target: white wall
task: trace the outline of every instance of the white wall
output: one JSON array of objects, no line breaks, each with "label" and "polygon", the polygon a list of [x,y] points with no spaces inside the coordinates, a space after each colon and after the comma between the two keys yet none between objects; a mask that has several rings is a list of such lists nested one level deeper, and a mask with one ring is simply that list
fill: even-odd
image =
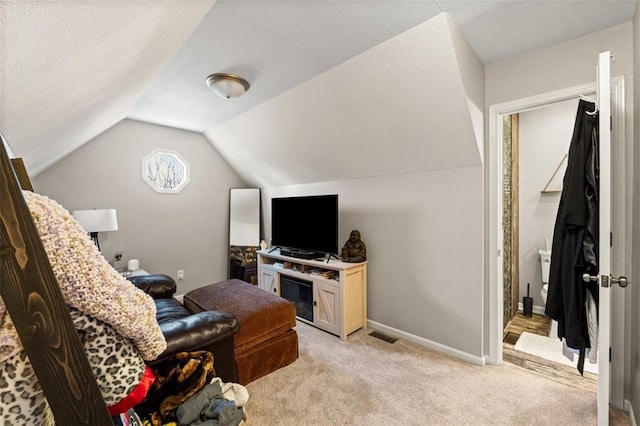
[{"label": "white wall", "polygon": [[426,344],[436,343],[444,348],[469,354],[478,358],[481,354],[482,282],[482,166],[358,179],[264,189],[263,193],[265,210],[265,235],[270,238],[270,198],[278,196],[324,194],[335,193],[339,194],[339,248],[347,241],[351,230],[358,228],[367,247],[368,271],[368,319],[411,335]]},{"label": "white wall", "polygon": [[489,65],[486,70],[486,98],[487,106],[592,82],[596,81],[596,67],[599,53],[608,50],[616,57],[611,64],[611,76],[627,75],[630,79],[633,69],[632,24],[629,22],[545,49],[508,60]]},{"label": "white wall", "polygon": [[[140,267],[151,273],[165,273],[177,279],[177,269],[185,269],[185,280],[177,281],[179,293],[225,279],[228,271],[229,188],[243,186],[243,182],[201,134],[125,119],[32,179],[35,190],[58,201],[68,210],[98,208],[117,208],[119,231],[99,233],[102,251],[108,261],[112,261],[114,252],[124,251],[123,259],[117,266],[125,266],[128,258],[140,259]],[[156,148],[175,149],[191,165],[191,181],[179,194],[159,194],[141,179],[141,159]]]},{"label": "white wall", "polygon": [[[561,193],[541,193],[553,175],[570,146],[578,100],[574,99],[549,105],[544,107],[524,112],[519,114],[519,285],[520,303],[527,290],[527,283],[531,283],[530,296],[534,298],[534,305],[542,308],[544,304],[540,294],[542,286],[541,270],[538,250],[545,248],[545,239],[547,237],[551,248],[554,225]],[[561,185],[566,167],[566,159],[558,172],[558,180]]]}]

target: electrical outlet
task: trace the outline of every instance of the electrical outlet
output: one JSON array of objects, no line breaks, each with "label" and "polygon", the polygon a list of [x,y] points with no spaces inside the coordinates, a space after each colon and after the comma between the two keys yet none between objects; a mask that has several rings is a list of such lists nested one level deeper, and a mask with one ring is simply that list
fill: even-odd
[{"label": "electrical outlet", "polygon": [[177,271],[177,276],[178,280],[183,280],[184,278],[184,270],[181,269]]},{"label": "electrical outlet", "polygon": [[119,253],[115,253],[114,258],[114,262],[118,262],[121,261],[123,254],[122,252],[117,252]]}]

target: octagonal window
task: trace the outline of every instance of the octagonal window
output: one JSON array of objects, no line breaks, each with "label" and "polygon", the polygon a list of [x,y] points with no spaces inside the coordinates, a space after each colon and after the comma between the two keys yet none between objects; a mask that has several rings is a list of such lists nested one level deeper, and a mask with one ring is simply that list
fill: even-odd
[{"label": "octagonal window", "polygon": [[164,149],[157,149],[142,159],[142,179],[156,191],[162,193],[179,193],[190,181],[189,164],[182,158],[178,152]]}]

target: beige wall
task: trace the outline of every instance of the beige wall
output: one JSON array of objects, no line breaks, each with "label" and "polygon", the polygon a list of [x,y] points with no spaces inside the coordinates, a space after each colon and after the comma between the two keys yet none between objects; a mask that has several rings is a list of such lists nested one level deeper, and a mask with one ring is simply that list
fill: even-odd
[{"label": "beige wall", "polygon": [[339,197],[339,249],[347,240],[351,230],[358,228],[367,247],[368,271],[368,318],[378,328],[387,327],[394,333],[474,362],[481,362],[482,286],[482,167],[470,167],[427,172],[403,174],[264,189],[263,194],[265,233],[270,237],[270,198],[278,196],[307,195],[337,193]]},{"label": "beige wall", "polygon": [[[118,266],[124,266],[127,259],[138,258],[142,268],[151,273],[165,273],[177,279],[177,269],[185,269],[185,279],[178,282],[178,294],[203,285],[221,280],[227,277],[228,227],[228,201],[230,188],[243,186],[243,182],[201,134],[130,120],[124,120],[32,179],[36,190],[56,200],[69,210],[99,208],[117,208],[119,231],[98,234],[105,259],[111,261],[115,252],[124,252],[123,260]],[[161,194],[156,192],[141,179],[141,159],[156,148],[177,150],[191,166],[191,181],[179,194]]]},{"label": "beige wall", "polygon": [[[574,99],[556,103],[519,114],[519,254],[519,302],[522,303],[522,297],[526,295],[528,282],[536,311],[544,312],[544,304],[541,296],[542,282],[541,266],[538,251],[545,248],[545,238],[551,243],[561,193],[541,193],[568,152],[572,136],[578,100]],[[566,160],[563,167],[558,170],[557,188],[561,187],[566,165]]]}]

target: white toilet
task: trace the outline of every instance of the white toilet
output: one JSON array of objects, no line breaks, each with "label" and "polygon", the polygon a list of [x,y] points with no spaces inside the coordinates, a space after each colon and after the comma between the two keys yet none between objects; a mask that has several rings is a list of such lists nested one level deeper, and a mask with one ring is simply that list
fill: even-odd
[{"label": "white toilet", "polygon": [[[541,296],[546,307],[547,300],[548,288],[549,277],[550,271],[550,267],[551,249],[542,249],[538,251],[540,259],[542,280],[543,286],[541,292]],[[548,337],[557,337],[557,321],[553,320],[551,322]]]},{"label": "white toilet", "polygon": [[538,252],[540,259],[542,280],[543,286],[541,292],[541,296],[546,307],[548,289],[548,285],[550,270],[550,263],[551,251],[548,249],[542,249]]}]

